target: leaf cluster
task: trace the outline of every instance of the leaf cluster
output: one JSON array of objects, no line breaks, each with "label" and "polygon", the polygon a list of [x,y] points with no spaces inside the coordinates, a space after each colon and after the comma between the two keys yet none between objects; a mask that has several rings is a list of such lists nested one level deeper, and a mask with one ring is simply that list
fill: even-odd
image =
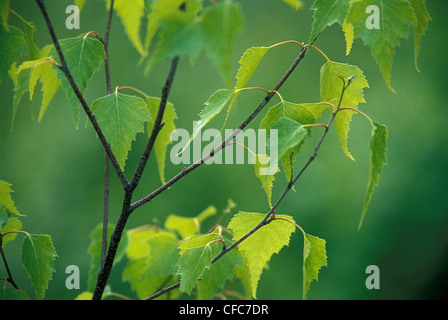
[{"label": "leaf cluster", "polygon": [[[361,110],[368,82],[361,68],[346,63],[333,61],[314,45],[318,36],[327,27],[339,22],[345,35],[348,56],[357,37],[369,46],[387,85],[392,91],[391,76],[393,54],[401,39],[407,37],[409,26],[414,30],[415,63],[416,69],[421,40],[430,19],[424,0],[371,1],[359,0],[315,0],[312,6],[314,21],[307,45],[293,40],[270,45],[247,48],[239,60],[239,68],[233,80],[231,66],[235,37],[244,24],[241,8],[238,1],[168,0],[115,0],[113,9],[119,17],[129,41],[141,57],[140,63],[147,75],[157,63],[186,56],[194,60],[204,51],[219,69],[226,86],[211,93],[199,115],[189,143],[225,109],[224,128],[240,95],[245,91],[254,89],[264,91],[265,97],[261,105],[238,129],[243,130],[275,95],[281,100],[269,108],[261,120],[259,128],[267,130],[271,148],[264,153],[250,150],[255,175],[260,181],[269,209],[267,214],[239,211],[224,228],[221,224],[222,215],[208,232],[203,231],[205,221],[218,212],[212,205],[193,218],[174,215],[168,216],[163,226],[147,225],[125,231],[112,264],[126,261],[121,280],[128,282],[139,299],[158,297],[163,288],[179,288],[181,292],[204,300],[234,294],[233,286],[239,285],[243,293],[236,293],[239,297],[256,298],[258,283],[272,256],[288,245],[296,227],[303,233],[303,298],[307,297],[312,280],[317,280],[320,268],[327,265],[326,240],[308,234],[296,224],[293,217],[276,213],[277,206],[316,155],[327,133],[334,124],[342,152],[354,161],[348,145],[351,120],[358,114],[367,119],[371,126],[369,179],[360,221],[360,228],[385,164],[388,133],[386,126],[375,122]],[[167,183],[165,176],[166,154],[177,116],[174,104],[167,100],[167,94],[158,97],[137,88],[118,86],[106,95],[97,97],[89,104],[83,100],[83,95],[94,75],[107,60],[105,41],[94,31],[75,37],[59,40],[40,49],[35,45],[35,26],[9,9],[10,0],[1,2],[0,42],[2,46],[0,57],[0,83],[10,78],[14,84],[12,130],[21,99],[28,91],[30,100],[34,100],[37,84],[41,83],[42,97],[38,120],[42,120],[55,93],[62,87],[72,112],[75,128],[79,127],[80,106],[90,113],[87,125],[93,125],[100,138],[104,135],[103,146],[116,158],[117,172],[124,170],[132,144],[138,134],[147,131],[148,138],[153,142],[161,185],[160,193],[183,176],[183,171]],[[314,101],[299,101],[294,97],[284,97],[278,92],[288,73],[273,90],[248,86],[266,55],[277,47],[286,44],[299,45],[301,50],[294,67],[313,49],[323,56],[319,82],[320,94]],[[54,271],[55,249],[49,236],[32,234],[21,230],[20,214],[12,201],[10,185],[0,180],[0,229],[1,249],[19,233],[25,234],[22,247],[22,263],[33,284],[36,299],[42,299]],[[78,299],[92,298],[100,268],[103,229],[100,224],[91,234],[91,244],[88,250],[92,261],[87,289]],[[294,167],[304,145],[312,134],[323,127],[324,132],[310,159],[298,174],[294,176]],[[366,8],[369,4],[380,8],[381,24],[377,31],[366,28]],[[282,170],[289,184],[277,202],[271,200],[276,176]],[[136,208],[135,203],[130,205],[135,178],[130,183],[124,178],[125,198],[129,203],[120,217],[126,221],[130,213]],[[9,272],[5,279],[15,288],[6,287],[1,292],[2,298],[22,298],[28,296],[16,286]],[[304,6],[301,0],[281,0],[296,10]],[[282,165],[268,171],[268,164],[276,160]],[[20,22],[21,28],[10,25],[11,15]],[[231,136],[219,150],[231,144],[235,136]],[[103,298],[114,294],[110,287],[104,293]],[[108,225],[109,235],[117,230],[116,226]],[[76,4],[82,9],[86,0],[76,0]],[[181,293],[169,291],[170,298],[176,298]],[[104,0],[105,8],[110,8],[112,0]],[[123,90],[130,90],[133,94],[125,94]],[[228,213],[232,206],[222,211]],[[215,149],[208,156],[215,156]]]},{"label": "leaf cluster", "polygon": [[[10,242],[16,240],[18,234],[24,235],[21,250],[21,261],[34,289],[35,299],[42,300],[45,296],[46,290],[55,270],[55,260],[57,256],[51,237],[45,234],[33,234],[22,230],[22,225],[21,218],[25,217],[16,207],[11,195],[13,191],[10,184],[0,179],[0,250],[5,270],[2,270],[1,276],[5,283],[0,290],[0,300],[29,300],[29,294],[19,288],[18,284],[14,281],[11,270],[9,270],[5,252],[6,245]],[[12,286],[7,286],[8,281]]]}]

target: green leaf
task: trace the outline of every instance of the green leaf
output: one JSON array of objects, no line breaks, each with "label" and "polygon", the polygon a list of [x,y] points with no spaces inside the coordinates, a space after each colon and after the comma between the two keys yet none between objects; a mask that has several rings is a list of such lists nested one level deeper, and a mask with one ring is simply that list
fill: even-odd
[{"label": "green leaf", "polygon": [[78,6],[79,10],[81,11],[86,1],[87,0],[75,0],[75,5]]},{"label": "green leaf", "polygon": [[181,242],[181,243],[178,247],[179,250],[180,248],[180,252],[181,256],[186,250],[193,248],[201,247],[206,245],[215,240],[218,238],[218,235],[213,233],[209,233],[211,234],[207,234],[195,235],[191,236],[187,239]]},{"label": "green leaf", "polygon": [[[243,267],[243,258],[240,252],[235,248],[224,255],[213,264],[211,268],[205,270],[201,277],[201,281],[197,282],[198,300],[210,300],[225,287],[226,283],[233,280],[236,274],[237,268]],[[222,248],[218,245],[212,247],[212,256],[214,257],[219,253]]]},{"label": "green leaf", "polygon": [[[271,130],[278,130],[278,146],[277,150],[278,158],[280,159],[284,157],[284,155],[289,154],[290,150],[294,149],[302,144],[304,140],[308,136],[308,132],[301,124],[296,121],[286,117],[282,117],[273,125]],[[272,158],[272,152],[275,152],[275,150],[270,150]]]},{"label": "green leaf", "polygon": [[84,291],[86,292],[83,292],[77,295],[75,299],[73,300],[92,300],[93,296],[93,294],[94,293],[90,292]]},{"label": "green leaf", "polygon": [[145,278],[157,275],[166,275],[164,276],[176,275],[176,270],[175,265],[179,258],[179,254],[178,249],[179,241],[174,233],[162,231],[154,235],[146,241],[150,248],[146,263],[145,270],[142,277]]},{"label": "green leaf", "polygon": [[222,111],[225,106],[229,103],[231,99],[235,94],[235,90],[229,89],[220,89],[215,91],[204,104],[204,109],[199,113],[200,119],[195,127],[193,131],[193,139],[199,131],[201,129],[207,124]]},{"label": "green leaf", "polygon": [[384,164],[386,163],[386,147],[388,135],[388,131],[386,126],[375,123],[372,129],[372,132],[370,146],[370,170],[368,186],[364,202],[364,205],[359,224],[359,229],[361,228],[365,215],[373,193],[374,189],[378,184]]},{"label": "green leaf", "polygon": [[154,52],[153,56],[150,58],[145,71],[147,74],[154,65],[167,58],[172,58],[176,56],[190,55],[193,59],[198,56],[202,49],[203,35],[199,20],[195,17],[182,12],[177,11],[165,16],[161,23],[161,27],[160,38]]},{"label": "green leaf", "polygon": [[[142,23],[142,20],[145,14],[145,6],[143,0],[114,0],[114,9],[120,18],[125,29],[125,31],[129,39],[137,51],[143,56],[147,55],[140,37],[140,31]],[[106,0],[107,9],[110,7],[110,0]]]},{"label": "green leaf", "polygon": [[1,0],[0,3],[0,9],[1,21],[5,30],[8,31],[9,31],[9,27],[8,22],[9,12],[10,0]]},{"label": "green leaf", "polygon": [[260,180],[262,184],[262,188],[263,188],[266,194],[269,206],[272,207],[271,199],[272,197],[272,191],[273,183],[275,179],[275,173],[279,171],[278,166],[275,166],[275,170],[270,167],[270,157],[264,154],[255,154],[252,159],[252,163],[254,163],[254,168],[256,177]]},{"label": "green leaf", "polygon": [[42,57],[41,51],[38,48],[35,43],[35,27],[33,23],[28,21],[22,20],[25,32],[25,37],[27,44],[28,49],[28,53],[30,60],[34,60],[38,59]]},{"label": "green leaf", "polygon": [[252,298],[251,277],[248,264],[247,259],[243,257],[243,264],[242,266],[238,266],[235,271],[236,275],[236,276],[241,283],[242,286],[244,290],[244,295],[246,299],[250,299]]},{"label": "green leaf", "polygon": [[157,1],[152,1],[150,5],[148,4],[145,5],[149,12],[147,29],[144,46],[147,52],[149,48],[155,35],[159,29],[164,18],[170,14],[174,12],[178,11],[178,9],[185,0],[159,0]]},{"label": "green leaf", "polygon": [[303,7],[303,2],[300,0],[283,0],[281,1],[287,4],[292,8],[296,10],[297,10]]},{"label": "green leaf", "polygon": [[202,110],[199,114],[200,119],[194,124],[193,131],[191,138],[186,145],[182,149],[181,153],[188,148],[191,143],[195,138],[208,123],[218,115],[231,100],[235,94],[235,90],[231,89],[219,89],[212,94],[204,104],[204,108]]},{"label": "green leaf", "polygon": [[[341,108],[347,107],[357,109],[358,103],[365,103],[363,92],[363,88],[369,88],[368,83],[363,73],[357,66],[329,61],[322,66],[320,73],[320,81],[321,101],[336,104],[339,102],[344,85],[348,83],[348,79],[352,77],[352,81],[345,91],[341,103]],[[347,143],[350,122],[355,111],[348,110],[344,110],[337,113],[334,121],[336,129],[340,142],[343,151],[350,159],[355,160],[348,150]]]},{"label": "green leaf", "polygon": [[[173,104],[167,102],[162,120],[165,124],[161,131],[159,133],[155,142],[154,146],[160,179],[163,185],[165,182],[165,165],[166,153],[168,145],[171,144],[171,134],[176,128],[174,122],[177,118],[177,116]],[[160,103],[160,98],[149,97],[146,99],[151,115],[152,119],[156,119]],[[148,122],[148,135],[150,135],[152,131],[153,127],[153,122]]]},{"label": "green leaf", "polygon": [[34,288],[35,295],[37,300],[41,300],[44,298],[48,283],[51,279],[52,275],[55,271],[55,265],[54,263],[57,255],[50,236],[46,235],[29,234],[27,233],[22,245],[22,255],[21,260],[28,276],[30,278]]},{"label": "green leaf", "polygon": [[[39,117],[39,121],[40,121],[48,105],[54,94],[60,86],[60,82],[57,78],[57,74],[55,70],[51,69],[51,65],[40,66],[40,68],[48,70],[36,72],[33,78],[34,86],[38,80],[42,83],[42,90],[43,94]],[[19,69],[13,67],[10,71],[11,79],[12,77],[14,83],[13,112],[11,130],[13,129],[17,110],[22,97],[28,87],[31,99],[34,91],[34,87],[32,92],[30,88],[31,86],[31,82],[32,69],[25,69],[26,62],[24,62]],[[48,56],[51,45],[45,47],[41,50],[39,50],[35,43],[35,27],[33,23],[20,18],[23,24],[28,51],[28,57],[30,61],[36,61]],[[37,74],[39,73],[43,74],[40,76]],[[34,65],[30,65],[30,67],[34,67]]]},{"label": "green leaf", "polygon": [[[33,100],[35,88],[38,80],[41,83],[42,99],[41,105],[39,113],[38,122],[42,120],[44,114],[49,104],[61,85],[61,82],[58,78],[58,74],[52,67],[51,59],[47,58],[44,58],[36,60],[23,62],[17,70],[17,74],[25,70],[30,69],[29,86],[28,88],[30,96],[30,100]],[[48,49],[44,49],[43,53],[49,52],[50,46]]]},{"label": "green leaf", "polygon": [[426,0],[409,0],[416,16],[416,22],[413,26],[414,38],[414,44],[415,66],[419,72],[418,63],[418,58],[420,50],[421,40],[428,26],[428,22],[432,20],[427,10],[426,5]]},{"label": "green leaf", "polygon": [[[394,1],[380,0],[351,0],[350,7],[346,19],[344,29],[346,33],[348,52],[350,51],[352,41],[356,38],[360,38],[371,48],[371,52],[380,69],[384,79],[390,90],[394,92],[391,82],[391,73],[394,53],[396,48],[399,44],[401,38],[407,38],[409,26],[416,25],[416,17],[413,9],[408,0],[398,0]],[[366,13],[366,8],[372,5],[379,7],[379,29],[370,29],[366,27],[366,21],[372,13]]]},{"label": "green leaf", "polygon": [[26,54],[26,42],[23,34],[21,30],[12,26],[9,26],[9,30],[6,30],[2,23],[0,25],[0,43],[2,44],[2,48],[0,52],[0,83],[6,80],[12,65],[20,56]]},{"label": "green leaf", "polygon": [[184,217],[172,214],[168,216],[164,226],[165,228],[170,230],[177,231],[181,237],[183,239],[187,238],[196,234],[200,233],[200,226],[203,221],[209,217],[215,215],[217,211],[215,207],[211,205],[208,207],[197,216],[195,217]]},{"label": "green leaf", "polygon": [[[147,277],[143,277],[144,272],[147,266],[148,258],[146,257],[140,257],[142,258],[133,259],[129,261],[123,271],[122,276],[122,281],[129,282],[132,289],[136,292],[139,299],[144,299],[160,289],[162,287],[170,286],[178,281],[178,277],[167,276],[163,274]],[[171,292],[166,295],[162,295],[160,299],[171,298],[176,298],[172,296],[179,294],[175,292]]]},{"label": "green leaf", "polygon": [[305,301],[312,280],[317,280],[319,271],[322,266],[327,266],[326,244],[325,240],[319,238],[308,234],[304,233],[303,263],[303,298]]},{"label": "green leaf", "polygon": [[315,119],[319,117],[323,110],[327,109],[330,106],[319,104],[308,104],[306,103],[302,104],[298,104],[286,101],[282,101],[269,109],[265,117],[261,120],[260,125],[260,129],[270,130],[274,125],[280,118],[287,118],[293,120],[302,124],[311,124],[315,123]]},{"label": "green leaf", "polygon": [[3,230],[4,225],[7,224],[7,223],[9,219],[9,215],[8,215],[5,213],[1,211],[0,212],[0,233],[3,233],[2,228]]},{"label": "green leaf", "polygon": [[[10,231],[17,231],[22,229],[22,224],[20,220],[17,218],[13,217],[8,219],[8,220],[5,224],[1,225],[0,226],[0,230],[2,234],[6,233]],[[3,236],[2,246],[5,247],[8,242],[13,240],[17,237],[17,233],[13,232]],[[0,215],[2,214],[0,211]]]},{"label": "green leaf", "polygon": [[93,101],[91,108],[111,148],[114,153],[121,168],[125,168],[125,163],[133,141],[138,133],[144,131],[144,123],[152,120],[145,101],[138,97],[122,94],[117,91],[111,94]]},{"label": "green leaf", "polygon": [[9,218],[12,215],[24,216],[18,210],[15,205],[13,199],[12,201],[11,193],[14,191],[10,188],[11,186],[12,185],[5,181],[1,180],[0,181],[0,211],[5,212]]},{"label": "green leaf", "polygon": [[246,50],[242,56],[239,61],[240,66],[236,76],[237,81],[235,87],[235,92],[228,108],[226,117],[223,126],[224,127],[235,104],[241,92],[237,90],[244,88],[249,80],[251,79],[254,73],[264,56],[271,47],[253,47]]},{"label": "green leaf", "polygon": [[[291,234],[295,231],[294,225],[283,220],[275,220],[270,223],[262,227],[242,242],[238,247],[247,260],[248,265],[251,278],[252,297],[256,298],[257,285],[264,267],[274,253],[278,253],[283,246],[288,246]],[[234,242],[238,240],[249,232],[254,228],[265,218],[265,214],[245,212],[240,212],[233,217],[228,226],[234,232],[233,237]],[[289,220],[293,221],[291,217],[284,215],[277,215],[277,217],[285,218]]]},{"label": "green leaf", "polygon": [[15,85],[14,89],[12,118],[10,131],[12,131],[14,127],[15,119],[20,102],[23,96],[29,87],[29,81],[31,74],[31,70],[29,69],[23,71],[17,75],[16,72],[17,68],[14,62],[10,74],[14,74],[17,79],[13,79]]},{"label": "green leaf", "polygon": [[132,229],[127,232],[128,244],[126,247],[126,254],[129,259],[135,259],[148,256],[150,248],[147,242],[149,239],[157,233],[157,229],[150,227],[141,227],[139,228]]},{"label": "green leaf", "polygon": [[337,22],[342,25],[343,24],[349,8],[349,0],[315,0],[314,4],[312,5],[311,9],[315,11],[313,16],[314,20],[311,33],[309,42],[311,43],[316,37],[320,33],[327,27]]},{"label": "green leaf", "polygon": [[178,268],[177,274],[181,276],[181,283],[179,288],[181,292],[184,292],[190,294],[196,283],[200,277],[201,277],[205,270],[210,268],[212,257],[213,259],[211,245],[207,244],[207,245],[200,247],[192,248],[185,250],[179,259],[176,265]]},{"label": "green leaf", "polygon": [[[105,57],[104,49],[102,44],[98,39],[84,36],[85,37],[64,39],[60,41],[60,45],[65,57],[69,69],[81,93],[85,91],[87,84],[97,70],[98,71]],[[59,68],[56,68],[59,78],[62,82],[62,86],[72,108],[75,126],[77,129],[79,122],[79,109],[80,103],[65,75]],[[54,46],[50,51],[49,55],[52,56],[60,65],[60,62]]]},{"label": "green leaf", "polygon": [[202,15],[202,26],[204,33],[204,39],[205,47],[209,55],[218,66],[224,76],[226,83],[231,84],[231,64],[235,37],[237,33],[243,26],[243,19],[241,9],[238,3],[230,1],[226,1],[205,9]]},{"label": "green leaf", "polygon": [[197,15],[203,8],[203,4],[202,1],[204,0],[186,0],[185,3],[186,3],[185,10],[188,13],[193,15]]},{"label": "green leaf", "polygon": [[0,287],[0,300],[29,300],[29,298],[25,292],[23,290],[11,288],[12,287],[5,287],[3,285],[1,289]]},{"label": "green leaf", "polygon": [[[309,103],[297,104],[286,101],[282,101],[269,109],[265,117],[260,121],[260,129],[265,129],[269,132],[277,121],[282,117],[290,119],[302,124],[313,124],[317,118],[319,118],[324,110],[331,108],[328,105],[319,103]],[[301,145],[297,145],[295,148],[291,149],[280,159],[284,169],[287,180],[290,181],[291,177],[291,155],[293,155],[293,162],[298,154],[300,153]]]},{"label": "green leaf", "polygon": [[246,50],[242,56],[239,61],[240,66],[236,76],[237,82],[234,89],[240,89],[245,87],[247,83],[252,77],[259,64],[263,58],[266,53],[268,52],[271,47],[253,47]]}]

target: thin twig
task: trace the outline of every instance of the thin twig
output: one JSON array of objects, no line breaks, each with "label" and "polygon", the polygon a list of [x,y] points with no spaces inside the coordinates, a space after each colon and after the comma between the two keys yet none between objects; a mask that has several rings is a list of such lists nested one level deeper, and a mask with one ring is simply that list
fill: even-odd
[{"label": "thin twig", "polygon": [[152,300],[168,292],[173,290],[174,289],[178,288],[180,286],[180,282],[177,283],[168,287],[162,289],[150,296],[144,299],[145,300]]},{"label": "thin twig", "polygon": [[[101,258],[100,269],[102,269],[106,260],[108,241],[107,233],[108,229],[109,203],[109,174],[110,170],[109,166],[110,160],[107,152],[105,152],[104,161],[105,161],[104,172],[105,177],[104,182],[103,218],[102,245]],[[109,40],[112,17],[113,8],[114,4],[114,0],[111,0],[106,27],[105,38],[104,36],[103,44],[105,52],[105,70],[106,90],[108,95],[112,94],[111,93],[110,69],[109,58]]]},{"label": "thin twig", "polygon": [[105,36],[103,42],[105,53],[106,58],[105,59],[105,66],[106,80],[106,84],[107,94],[111,94],[111,85],[110,74],[109,53],[109,41],[110,33],[112,18],[113,8],[114,4],[114,0],[111,0],[109,9],[108,14],[108,18],[106,26]]},{"label": "thin twig", "polygon": [[6,256],[3,249],[3,238],[4,234],[3,234],[1,235],[0,236],[0,252],[5,268],[8,275],[8,278],[6,278],[6,281],[10,283],[15,289],[19,289],[13,278],[7,262]]}]

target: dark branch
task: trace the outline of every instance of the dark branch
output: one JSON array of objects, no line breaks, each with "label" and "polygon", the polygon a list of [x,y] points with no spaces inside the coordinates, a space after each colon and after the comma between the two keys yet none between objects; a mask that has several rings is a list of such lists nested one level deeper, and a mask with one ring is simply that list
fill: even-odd
[{"label": "dark branch", "polygon": [[109,55],[109,41],[110,31],[112,19],[112,15],[114,3],[114,0],[111,0],[109,9],[108,14],[108,18],[106,26],[105,36],[103,42],[105,53],[106,58],[105,59],[105,66],[106,80],[106,84],[107,94],[111,94],[112,90],[111,89],[110,72]]},{"label": "dark branch", "polygon": [[[104,160],[105,162],[104,172],[105,174],[104,184],[103,217],[103,230],[102,245],[101,260],[100,269],[102,269],[104,265],[106,258],[108,242],[107,233],[108,227],[109,205],[109,173],[110,169],[109,166],[110,160],[106,151]],[[112,19],[112,15],[114,3],[114,0],[111,0],[109,9],[105,35],[103,42],[105,53],[105,68],[106,90],[108,95],[111,94],[110,67],[109,60],[109,42],[110,30]]]},{"label": "dark branch", "polygon": [[124,229],[131,212],[129,209],[132,196],[132,191],[125,191],[125,194],[122,207],[122,211],[116,225],[110,241],[109,246],[103,268],[99,271],[97,282],[92,298],[92,300],[100,300],[103,294],[106,285],[110,275],[115,257],[122,235]]},{"label": "dark branch", "polygon": [[156,298],[170,291],[179,287],[180,286],[180,282],[177,283],[169,287],[164,288],[158,291],[152,295],[144,299],[145,300],[151,300]]},{"label": "dark branch", "polygon": [[162,94],[157,115],[156,120],[155,118],[153,129],[149,138],[148,142],[140,160],[139,165],[135,172],[134,176],[129,187],[134,190],[138,184],[145,167],[155,143],[157,137],[159,133],[163,126],[162,122],[166,106],[168,102],[168,98],[172,85],[179,60],[179,56],[172,59],[169,73],[164,86],[162,90]]},{"label": "dark branch", "polygon": [[163,89],[161,101],[159,108],[158,115],[156,119],[157,129],[155,124],[152,133],[141,159],[139,166],[136,171],[136,174],[131,185],[130,183],[128,188],[125,188],[125,193],[122,207],[122,211],[111,237],[109,246],[103,268],[99,271],[97,282],[92,299],[97,300],[101,299],[111,271],[115,257],[122,235],[124,229],[128,219],[133,210],[131,206],[131,201],[133,193],[139,182],[139,180],[147,161],[151,150],[153,146],[158,133],[164,124],[162,121],[165,107],[168,100],[168,96],[170,91],[179,59],[177,57],[172,60],[171,68]]},{"label": "dark branch", "polygon": [[0,234],[0,252],[5,268],[8,275],[8,278],[6,279],[15,289],[19,289],[12,276],[12,274],[9,268],[6,257],[3,250],[3,234]]}]

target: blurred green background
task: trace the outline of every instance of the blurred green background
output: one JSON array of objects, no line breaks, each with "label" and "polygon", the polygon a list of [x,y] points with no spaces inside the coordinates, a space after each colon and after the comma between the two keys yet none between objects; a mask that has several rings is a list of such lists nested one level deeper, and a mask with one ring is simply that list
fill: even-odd
[{"label": "blurred green background", "polygon": [[[331,60],[358,65],[364,72],[371,87],[365,91],[366,104],[359,107],[373,119],[389,128],[388,161],[360,232],[357,228],[367,184],[370,127],[363,117],[355,116],[350,130],[349,147],[356,161],[351,161],[342,153],[334,130],[330,131],[317,159],[298,182],[295,193],[290,193],[278,209],[278,213],[289,214],[309,233],[327,240],[328,267],[321,269],[318,282],[311,283],[308,299],[448,299],[448,280],[445,272],[448,266],[448,138],[447,77],[448,25],[446,15],[448,4],[444,1],[426,1],[432,20],[422,43],[418,74],[414,67],[412,30],[408,40],[402,40],[394,58],[392,82],[397,94],[389,91],[368,48],[357,39],[351,54],[346,57],[344,36],[338,24],[323,31],[316,44]],[[51,234],[59,257],[56,261],[56,272],[47,292],[46,299],[72,299],[85,289],[90,258],[87,254],[90,231],[101,221],[103,189],[103,150],[91,127],[76,130],[73,125],[71,110],[62,91],[58,92],[41,123],[36,122],[40,100],[40,91],[32,103],[24,95],[18,111],[15,126],[11,133],[13,84],[9,81],[0,87],[0,178],[13,184],[15,205],[28,217],[21,219],[27,232]],[[168,214],[195,216],[211,203],[222,211],[230,197],[238,205],[236,210],[268,212],[264,193],[251,165],[215,165],[201,167],[174,185],[171,189],[136,211],[129,220],[129,227],[164,221]],[[305,8],[296,12],[280,1],[268,0],[243,0],[242,7],[245,17],[245,28],[238,34],[233,64],[236,73],[240,55],[250,46],[267,45],[290,39],[307,41],[312,21],[311,0],[305,0]],[[192,63],[186,58],[181,59],[170,98],[178,114],[177,127],[189,130],[209,95],[225,85],[213,63],[204,54]],[[147,78],[137,64],[140,57],[124,34],[121,22],[115,14],[111,32],[110,54],[112,86],[133,86],[158,97],[169,67],[168,62],[158,65]],[[297,230],[289,245],[271,259],[270,268],[263,272],[259,285],[258,299],[300,299],[302,287],[302,235]],[[319,69],[325,61],[317,52],[312,50],[280,91],[285,100],[297,102],[317,102],[319,98]],[[88,0],[81,14],[81,30],[67,30],[65,8],[73,2],[52,0],[46,3],[59,37],[64,38],[93,30],[104,35],[106,20],[104,1]],[[249,84],[272,89],[299,53],[298,45],[289,44],[270,51]],[[50,37],[35,1],[12,1],[12,8],[37,27],[36,41],[39,47],[50,43]],[[263,99],[263,92],[248,92],[242,95],[227,125],[235,129]],[[20,264],[20,241],[8,244],[6,251],[16,282],[33,297],[28,280]],[[135,195],[136,200],[161,185],[153,156]],[[111,173],[110,221],[114,223],[119,215],[123,193],[117,178]],[[88,103],[106,93],[103,67],[91,81],[85,94]],[[65,268],[73,264],[81,268],[81,290],[67,290]],[[130,177],[145,144],[145,135],[141,134],[135,142],[126,167]],[[380,269],[380,290],[367,290],[365,268],[376,264]],[[132,296],[127,285],[120,285],[120,264],[111,279],[112,290]],[[306,161],[320,133],[318,128],[297,162],[297,168]],[[286,183],[283,174],[278,174],[272,200],[277,198]],[[167,163],[166,176],[171,177],[183,167]],[[209,126],[220,128],[224,117],[218,117]],[[268,108],[250,126],[256,128]]]}]

